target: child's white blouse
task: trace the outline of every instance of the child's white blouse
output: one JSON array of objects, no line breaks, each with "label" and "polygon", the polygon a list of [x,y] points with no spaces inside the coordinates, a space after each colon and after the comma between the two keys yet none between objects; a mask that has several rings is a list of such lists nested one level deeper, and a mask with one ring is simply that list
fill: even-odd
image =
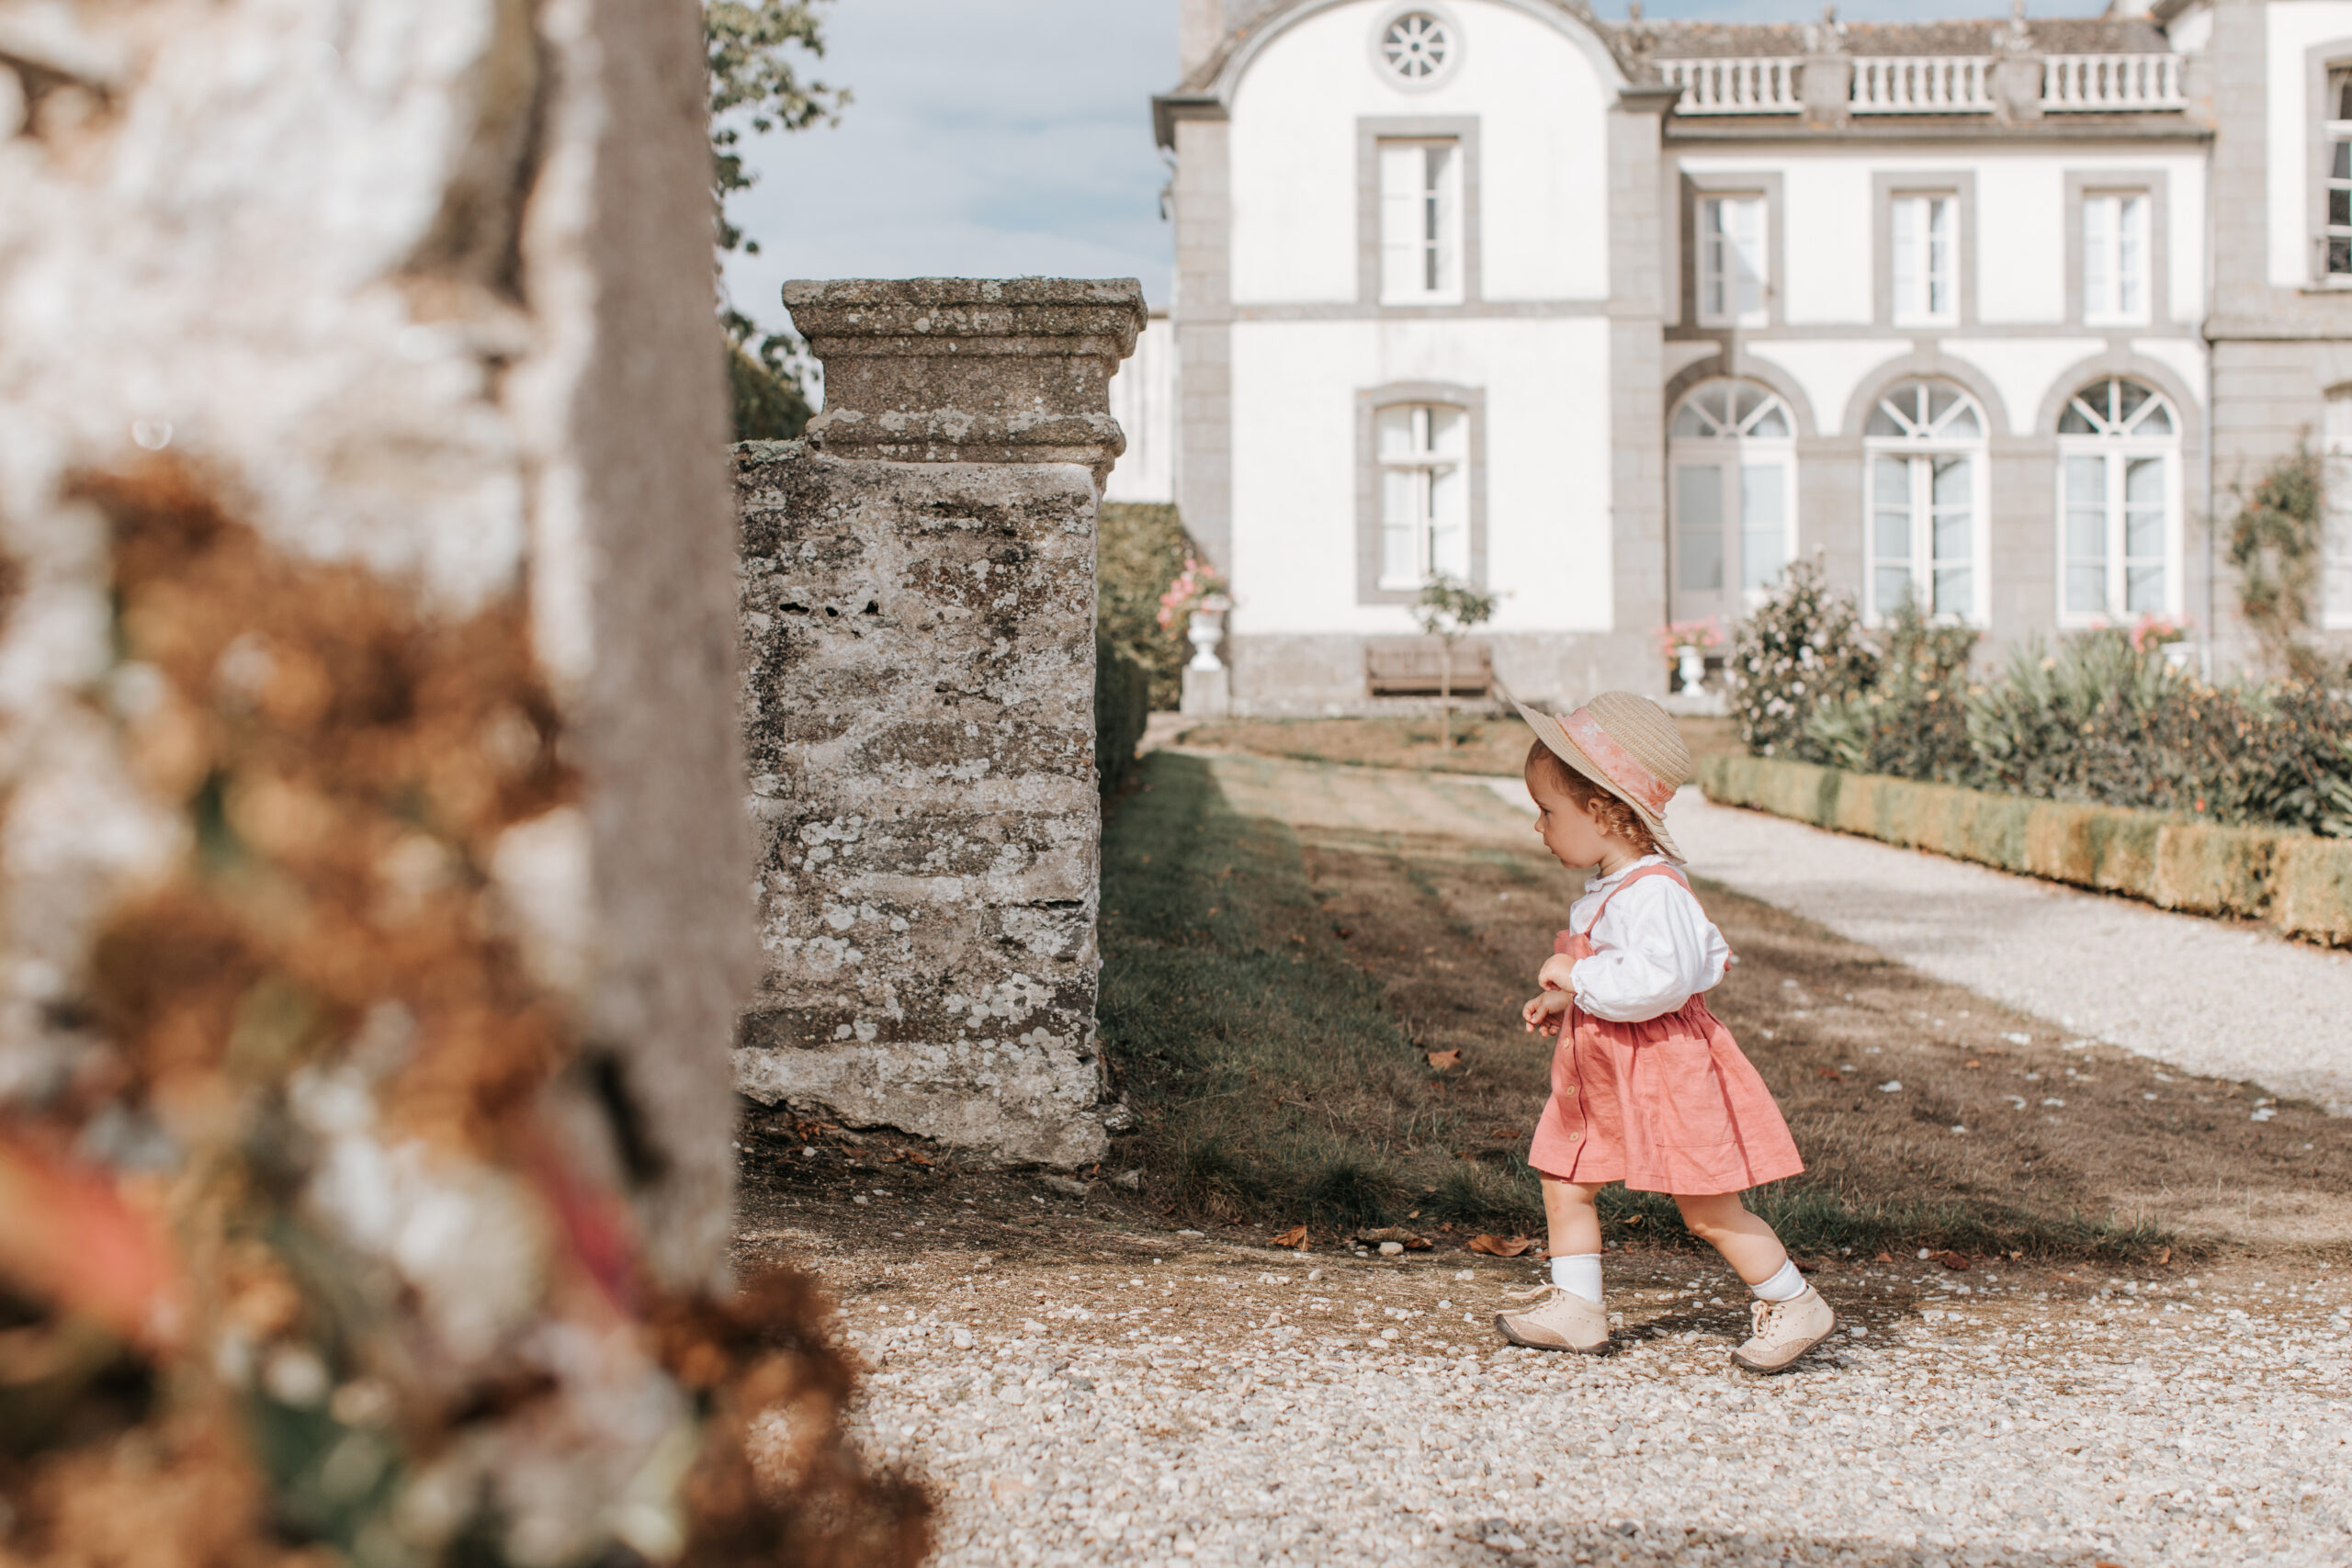
[{"label": "child's white blouse", "polygon": [[[1609,902],[1590,937],[1596,953],[1574,964],[1569,976],[1579,1008],[1597,1018],[1620,1022],[1645,1021],[1671,1012],[1721,983],[1732,956],[1727,944],[1692,894],[1672,876],[1645,877]],[[1582,932],[1608,896],[1636,870],[1671,862],[1660,855],[1642,858],[1612,876],[1591,879],[1570,910],[1570,931]]]}]

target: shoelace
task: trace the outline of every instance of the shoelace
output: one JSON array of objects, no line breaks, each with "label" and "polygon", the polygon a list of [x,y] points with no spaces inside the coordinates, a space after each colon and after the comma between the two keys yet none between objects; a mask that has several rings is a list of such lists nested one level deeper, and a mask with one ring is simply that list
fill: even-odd
[{"label": "shoelace", "polygon": [[1547,1282],[1530,1290],[1517,1292],[1505,1292],[1505,1300],[1524,1301],[1549,1297],[1555,1293],[1566,1293],[1565,1288],[1554,1283]]},{"label": "shoelace", "polygon": [[1752,1331],[1756,1337],[1762,1337],[1773,1318],[1778,1303],[1758,1299],[1751,1303]]}]

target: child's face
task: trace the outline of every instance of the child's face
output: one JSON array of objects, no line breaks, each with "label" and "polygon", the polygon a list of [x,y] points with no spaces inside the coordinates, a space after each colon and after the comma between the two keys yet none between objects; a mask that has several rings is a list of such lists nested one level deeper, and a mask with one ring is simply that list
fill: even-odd
[{"label": "child's face", "polygon": [[1530,791],[1540,811],[1533,829],[1549,851],[1565,868],[1578,869],[1599,866],[1612,849],[1622,848],[1618,841],[1603,832],[1582,804],[1561,791],[1540,772],[1528,781]]}]

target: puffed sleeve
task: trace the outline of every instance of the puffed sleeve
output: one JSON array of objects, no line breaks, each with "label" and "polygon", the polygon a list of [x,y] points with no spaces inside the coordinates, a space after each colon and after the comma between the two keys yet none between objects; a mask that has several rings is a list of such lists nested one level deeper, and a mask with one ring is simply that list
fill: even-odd
[{"label": "puffed sleeve", "polygon": [[1670,877],[1650,876],[1625,887],[1611,901],[1594,934],[1598,952],[1575,964],[1570,976],[1579,1008],[1597,1018],[1622,1022],[1643,1021],[1669,1013],[1721,982],[1729,960],[1729,948],[1693,895]]}]

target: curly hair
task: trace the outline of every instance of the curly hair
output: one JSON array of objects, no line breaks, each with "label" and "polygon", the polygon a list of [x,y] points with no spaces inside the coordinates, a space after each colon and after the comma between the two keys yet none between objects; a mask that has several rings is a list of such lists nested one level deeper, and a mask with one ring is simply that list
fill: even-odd
[{"label": "curly hair", "polygon": [[1642,857],[1663,853],[1652,832],[1633,807],[1575,771],[1539,739],[1532,743],[1522,773],[1532,790],[1539,776],[1554,793],[1564,795],[1589,815],[1600,831],[1609,837],[1624,840],[1634,846]]}]

